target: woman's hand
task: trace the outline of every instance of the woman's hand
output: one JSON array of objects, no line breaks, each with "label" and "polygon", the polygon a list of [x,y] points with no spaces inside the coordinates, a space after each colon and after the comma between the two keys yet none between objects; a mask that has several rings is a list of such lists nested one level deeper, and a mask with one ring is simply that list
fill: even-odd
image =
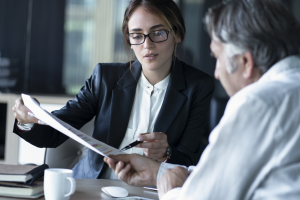
[{"label": "woman's hand", "polygon": [[144,153],[147,157],[158,159],[165,158],[167,155],[167,149],[169,146],[167,139],[167,135],[165,133],[159,132],[155,132],[151,133],[144,133],[139,135],[138,138],[140,141],[144,141],[144,142],[136,146],[143,149]]},{"label": "woman's hand", "polygon": [[[15,101],[15,104],[13,108],[12,109],[14,112],[14,116],[18,121],[19,122],[25,124],[32,123],[45,124],[45,123],[41,121],[34,117],[33,113],[25,106],[23,101],[21,97]],[[38,100],[34,98],[35,101],[39,103],[39,101]]]}]

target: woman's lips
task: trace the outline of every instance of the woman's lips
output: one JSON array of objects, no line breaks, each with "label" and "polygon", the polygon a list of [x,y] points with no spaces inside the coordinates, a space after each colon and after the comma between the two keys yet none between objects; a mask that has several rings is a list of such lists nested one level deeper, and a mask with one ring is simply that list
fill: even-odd
[{"label": "woman's lips", "polygon": [[147,60],[151,60],[155,59],[158,55],[159,54],[147,54],[143,57]]}]

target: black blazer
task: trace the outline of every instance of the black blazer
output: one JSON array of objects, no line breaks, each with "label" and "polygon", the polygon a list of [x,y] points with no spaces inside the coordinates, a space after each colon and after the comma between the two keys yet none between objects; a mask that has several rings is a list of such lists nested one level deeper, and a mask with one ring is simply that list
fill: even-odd
[{"label": "black blazer", "polygon": [[[53,112],[54,115],[74,127],[79,129],[96,115],[94,127],[92,136],[98,140],[102,141],[116,148],[121,144],[127,128],[135,95],[136,86],[141,73],[141,65],[138,60],[132,63],[130,70],[130,63],[114,63],[98,64],[95,68],[92,75],[86,82],[74,99],[70,101],[60,110]],[[172,153],[170,162],[187,166],[192,165],[196,165],[199,160],[201,154],[207,144],[206,136],[207,135],[207,120],[211,97],[214,89],[214,82],[212,77],[176,59],[175,63],[171,69],[170,80],[161,109],[154,126],[154,132],[162,132],[166,133]],[[32,130],[25,133],[18,130],[15,123],[14,128],[14,132],[30,143],[38,147],[57,147],[69,138],[49,126],[44,126],[35,124]],[[103,160],[103,157],[93,151],[89,150],[87,155],[74,167],[74,178],[99,178],[104,172],[107,167]]]}]

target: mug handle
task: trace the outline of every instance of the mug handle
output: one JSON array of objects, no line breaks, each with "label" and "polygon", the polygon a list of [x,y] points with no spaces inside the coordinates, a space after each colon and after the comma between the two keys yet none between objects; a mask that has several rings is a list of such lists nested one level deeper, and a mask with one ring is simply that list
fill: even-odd
[{"label": "mug handle", "polygon": [[71,186],[70,187],[70,192],[63,196],[65,197],[69,196],[73,194],[74,194],[74,193],[76,189],[76,183],[74,178],[70,177],[66,177],[66,179],[70,181]]}]

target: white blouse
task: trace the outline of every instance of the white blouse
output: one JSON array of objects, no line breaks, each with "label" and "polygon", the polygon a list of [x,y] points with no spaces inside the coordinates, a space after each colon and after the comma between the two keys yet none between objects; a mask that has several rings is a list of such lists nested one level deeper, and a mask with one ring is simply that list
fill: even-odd
[{"label": "white blouse", "polygon": [[[130,117],[126,133],[121,144],[118,149],[120,149],[133,142],[134,142],[140,133],[152,133],[154,128],[155,123],[163,102],[167,88],[169,83],[170,75],[169,75],[163,80],[153,86],[152,86],[141,71],[141,75],[136,88],[135,98],[134,101]],[[105,172],[101,178],[106,179],[119,179],[109,167]],[[142,155],[144,154],[141,148],[136,148],[134,147],[124,152],[131,154],[131,153],[136,153]]]}]

